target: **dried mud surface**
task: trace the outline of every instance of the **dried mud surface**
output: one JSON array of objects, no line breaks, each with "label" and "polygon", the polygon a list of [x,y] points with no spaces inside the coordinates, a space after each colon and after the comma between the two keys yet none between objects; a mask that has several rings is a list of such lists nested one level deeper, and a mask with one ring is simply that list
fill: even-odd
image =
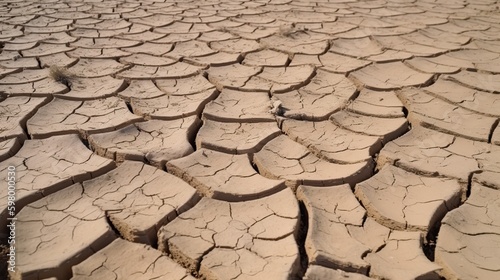
[{"label": "dried mud surface", "polygon": [[[208,0],[204,1],[148,0],[141,1],[0,0],[0,177],[3,181],[9,166],[16,166],[17,184],[16,271],[0,271],[1,279],[110,279],[224,280],[297,279],[500,279],[500,2],[496,0],[340,0]],[[0,251],[7,252],[7,187],[0,188]]]}]

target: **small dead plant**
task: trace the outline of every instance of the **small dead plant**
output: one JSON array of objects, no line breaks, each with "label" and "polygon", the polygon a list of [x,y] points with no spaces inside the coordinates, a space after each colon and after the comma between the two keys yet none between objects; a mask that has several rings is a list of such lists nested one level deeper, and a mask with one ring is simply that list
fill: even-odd
[{"label": "small dead plant", "polygon": [[279,29],[278,34],[284,37],[289,37],[293,38],[295,33],[299,33],[303,32],[304,33],[309,30],[308,29],[304,27],[297,27],[295,23],[290,24],[292,25],[283,25],[279,27]]},{"label": "small dead plant", "polygon": [[294,32],[295,34],[295,30],[294,26],[280,26],[279,29],[279,35],[286,37],[291,37]]},{"label": "small dead plant", "polygon": [[56,81],[69,87],[71,86],[71,81],[75,76],[71,73],[69,71],[66,67],[62,67],[54,65],[53,64],[50,68],[49,77]]}]

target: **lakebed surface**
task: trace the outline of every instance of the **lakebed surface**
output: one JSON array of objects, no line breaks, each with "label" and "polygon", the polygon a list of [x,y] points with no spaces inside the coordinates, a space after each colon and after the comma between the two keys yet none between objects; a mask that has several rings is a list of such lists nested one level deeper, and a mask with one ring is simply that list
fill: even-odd
[{"label": "lakebed surface", "polygon": [[136,0],[1,0],[0,9],[0,235],[9,261],[3,271],[13,279],[173,279],[241,280],[246,279],[500,279],[500,1],[488,0],[313,0],[200,1]]}]

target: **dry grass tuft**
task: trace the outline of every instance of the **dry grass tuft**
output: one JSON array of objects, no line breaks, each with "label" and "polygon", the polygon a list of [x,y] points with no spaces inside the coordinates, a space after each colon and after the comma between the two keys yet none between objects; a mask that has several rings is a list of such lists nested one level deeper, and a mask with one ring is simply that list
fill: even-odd
[{"label": "dry grass tuft", "polygon": [[309,30],[307,28],[303,27],[298,27],[293,23],[290,25],[283,25],[279,27],[278,34],[285,37],[289,37],[293,38],[295,33],[305,33]]},{"label": "dry grass tuft", "polygon": [[50,68],[49,77],[56,81],[69,87],[71,85],[71,81],[74,77],[74,75],[68,71],[68,69],[64,67],[60,67],[53,64]]},{"label": "dry grass tuft", "polygon": [[219,27],[217,30],[221,32],[230,33],[230,32],[229,28],[222,26],[224,27]]},{"label": "dry grass tuft", "polygon": [[280,26],[278,31],[279,35],[286,37],[291,37],[293,33],[295,33],[296,32],[294,27],[293,25],[291,26]]}]

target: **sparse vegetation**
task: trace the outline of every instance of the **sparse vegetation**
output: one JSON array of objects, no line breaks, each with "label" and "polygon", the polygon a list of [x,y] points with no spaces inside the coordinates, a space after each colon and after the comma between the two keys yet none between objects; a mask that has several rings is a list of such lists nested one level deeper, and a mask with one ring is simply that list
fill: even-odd
[{"label": "sparse vegetation", "polygon": [[286,37],[290,37],[296,31],[294,27],[296,27],[293,25],[289,25],[291,26],[280,26],[279,29],[279,35]]},{"label": "sparse vegetation", "polygon": [[308,31],[308,29],[304,27],[297,27],[295,23],[290,24],[292,25],[286,26],[280,26],[278,33],[280,35],[286,37],[293,37],[293,35],[300,32],[304,32]]},{"label": "sparse vegetation", "polygon": [[74,75],[68,71],[69,70],[65,67],[61,67],[54,65],[53,64],[50,68],[49,77],[56,81],[69,87],[71,86],[71,81],[74,77]]},{"label": "sparse vegetation", "polygon": [[221,32],[231,33],[230,32],[230,30],[226,27],[219,27],[217,30]]}]

